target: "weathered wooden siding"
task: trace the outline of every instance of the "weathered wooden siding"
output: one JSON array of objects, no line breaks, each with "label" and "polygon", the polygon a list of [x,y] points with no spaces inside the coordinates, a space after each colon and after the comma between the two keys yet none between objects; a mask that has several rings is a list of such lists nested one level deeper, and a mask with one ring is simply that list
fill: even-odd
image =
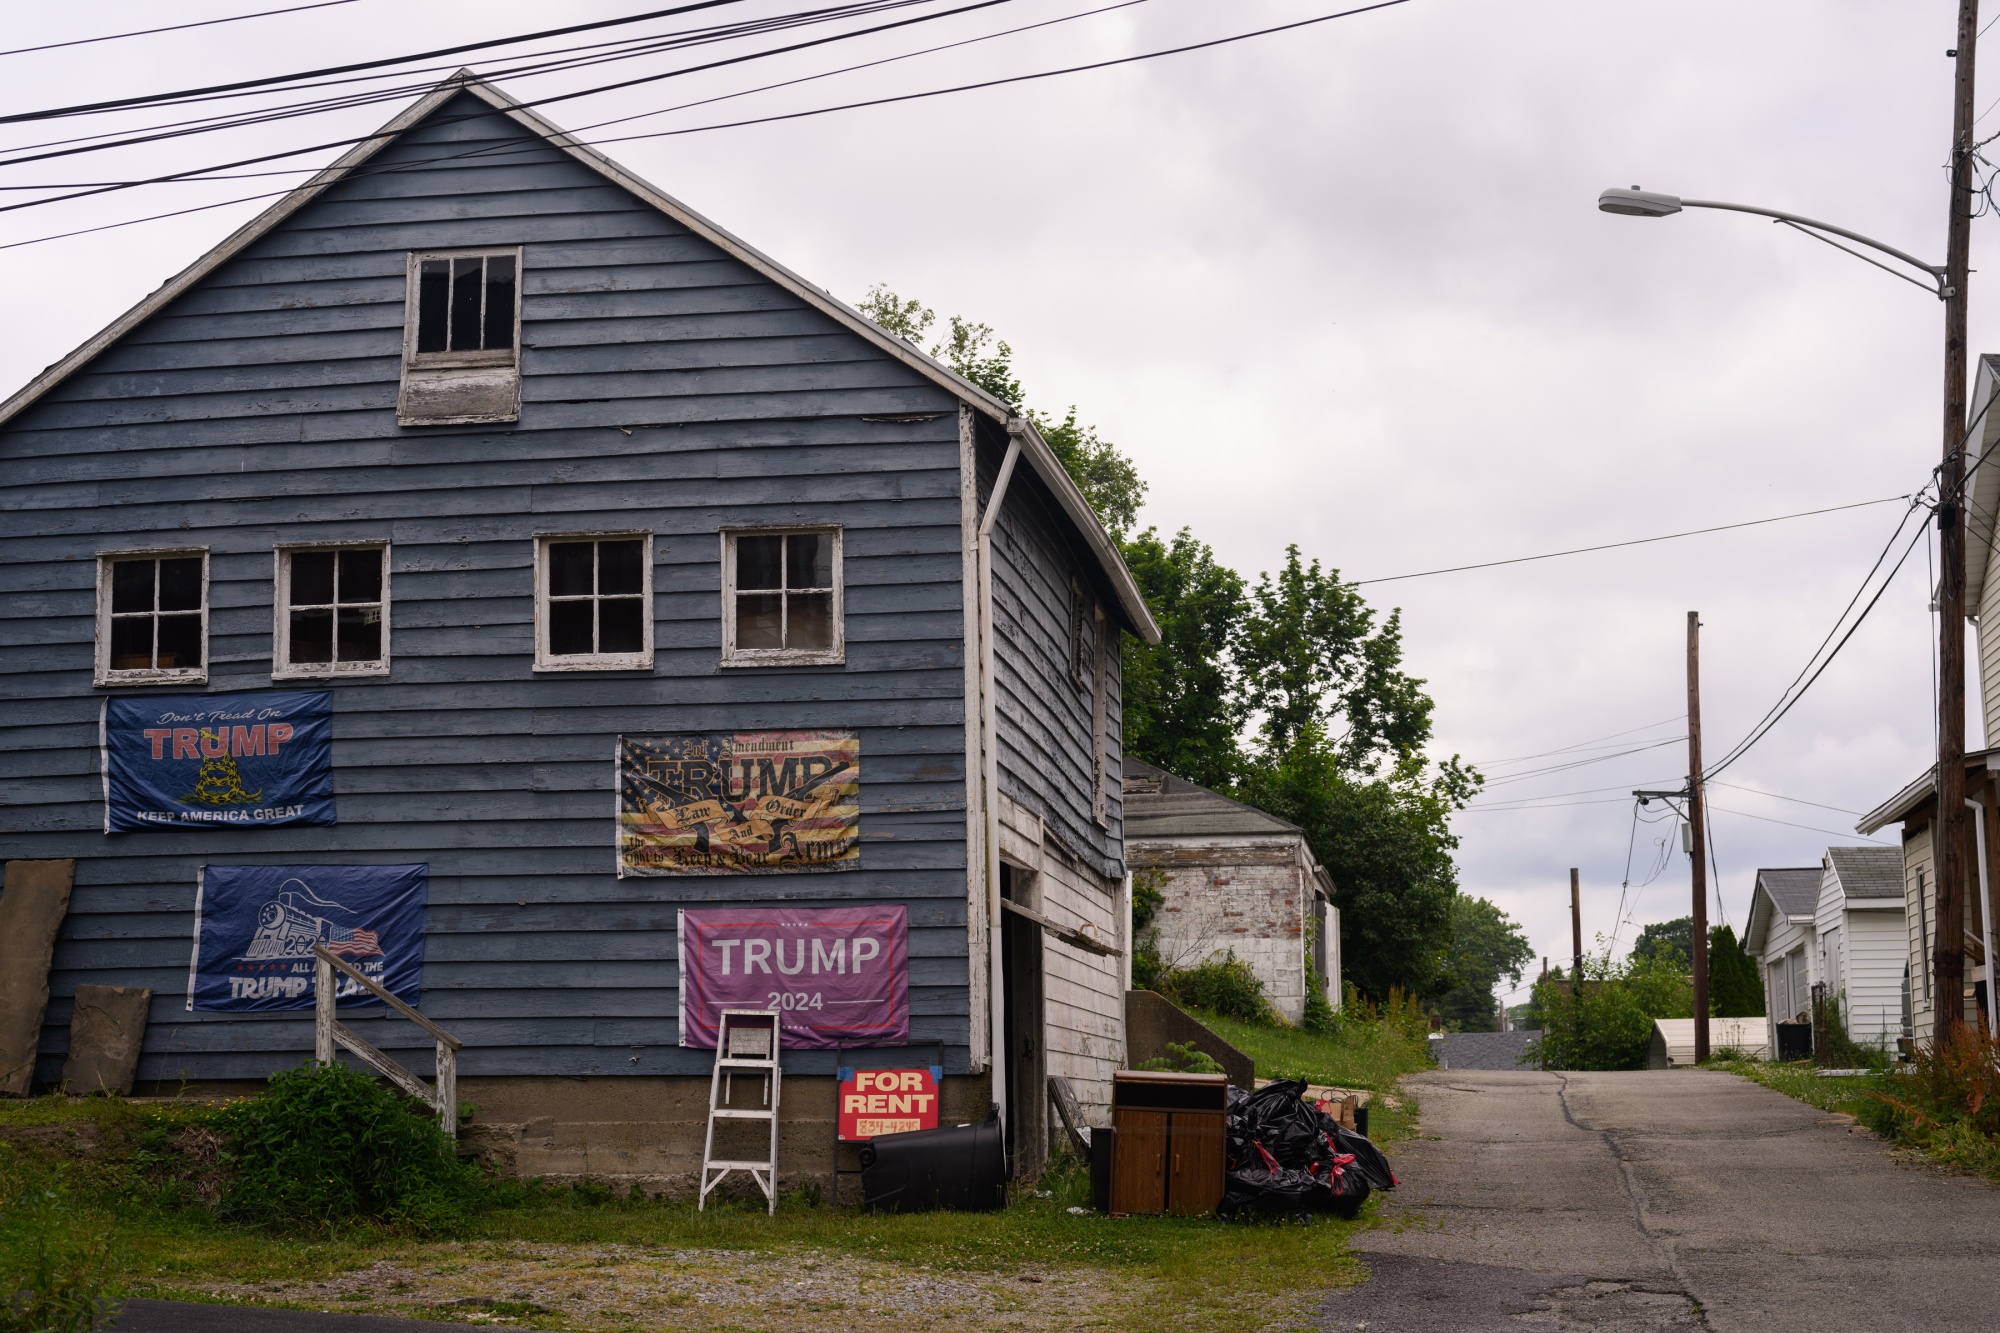
[{"label": "weathered wooden siding", "polygon": [[1982,551],[1980,543],[1972,546],[1968,558],[1984,560],[1985,572],[1977,614],[1976,641],[1979,659],[1979,680],[1983,717],[1983,745],[1990,747],[2000,742],[2000,544],[1987,543]]},{"label": "weathered wooden siding", "polygon": [[[964,637],[957,404],[951,395],[586,168],[464,96],[250,248],[0,432],[0,791],[7,857],[77,857],[77,891],[56,959],[42,1077],[54,1075],[78,983],[143,984],[157,992],[141,1079],[256,1077],[310,1050],[310,1020],[191,1014],[183,1011],[196,868],[204,863],[427,861],[432,874],[424,1007],[465,1039],[464,1074],[705,1073],[709,1057],[675,1047],[675,908],[705,902],[901,900],[911,908],[912,1040],[946,1042],[950,1067],[966,1067]],[[392,542],[394,674],[332,684],[339,827],[103,835],[92,658],[94,557],[101,551],[168,543],[212,551],[211,691],[270,687],[273,545],[310,539]],[[858,729],[863,749],[863,867],[853,873],[749,878],[614,878],[610,812],[615,734],[801,726]],[[404,429],[395,424],[407,249],[525,244],[522,420],[512,427]],[[718,529],[726,520],[844,524],[848,660],[844,667],[720,671]],[[532,669],[531,533],[645,527],[655,533],[655,670],[536,678]],[[401,1024],[370,1036],[390,1048],[412,1043]]]},{"label": "weathered wooden siding", "polygon": [[1903,839],[1905,904],[1903,916],[1905,957],[1910,970],[1913,1031],[1920,1036],[1930,1033],[1935,1022],[1934,985],[1931,969],[1931,942],[1934,936],[1936,899],[1931,830],[1927,823],[1913,832],[1906,832]]}]

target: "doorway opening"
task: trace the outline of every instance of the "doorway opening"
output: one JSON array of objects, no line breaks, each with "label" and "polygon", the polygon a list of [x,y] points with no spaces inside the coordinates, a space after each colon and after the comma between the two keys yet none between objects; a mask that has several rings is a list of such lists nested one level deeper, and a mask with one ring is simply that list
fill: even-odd
[{"label": "doorway opening", "polygon": [[[1048,1141],[1042,928],[1035,921],[1003,910],[1002,958],[1005,1058],[1007,1154],[1012,1177],[1037,1175],[1046,1163]],[[1002,899],[1036,911],[1034,875],[1004,862],[1000,867]]]}]

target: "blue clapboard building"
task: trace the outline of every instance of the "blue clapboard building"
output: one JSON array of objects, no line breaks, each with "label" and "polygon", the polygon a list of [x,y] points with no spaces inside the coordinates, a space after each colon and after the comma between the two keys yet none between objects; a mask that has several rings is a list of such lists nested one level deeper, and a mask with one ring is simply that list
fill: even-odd
[{"label": "blue clapboard building", "polygon": [[[7,859],[74,859],[74,889],[53,957],[37,1084],[59,1079],[78,985],[148,986],[154,994],[138,1074],[141,1086],[237,1085],[299,1062],[313,1049],[311,1011],[218,1012],[188,1007],[197,884],[209,866],[427,866],[420,1008],[463,1041],[461,1098],[482,1108],[475,1133],[524,1173],[682,1181],[698,1159],[711,1052],[677,1045],[678,911],[713,907],[893,905],[907,909],[910,1064],[943,1058],[949,1106],[1002,1105],[1025,1165],[1047,1144],[1046,1076],[1059,1073],[1100,1113],[1123,1052],[1124,932],[1119,634],[1158,637],[1122,559],[1047,446],[1019,414],[748,245],[465,72],[446,82],[0,405],[0,738]],[[845,737],[858,756],[858,841],[824,865],[680,874],[670,858],[621,875],[619,740],[748,733]],[[107,833],[106,700],[230,699],[251,691],[330,695],[334,823],[165,822]],[[139,745],[202,765],[196,790],[227,809],[275,733],[180,738],[171,717]],[[835,1052],[786,1052],[786,1094],[801,1145],[826,1133]],[[430,1040],[402,1021],[354,1019],[372,1042],[427,1073]]]}]

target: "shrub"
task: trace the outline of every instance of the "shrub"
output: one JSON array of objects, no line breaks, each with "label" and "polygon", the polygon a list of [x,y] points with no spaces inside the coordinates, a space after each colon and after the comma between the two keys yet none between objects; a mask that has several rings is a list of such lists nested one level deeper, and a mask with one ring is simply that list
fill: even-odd
[{"label": "shrub", "polygon": [[1276,1017],[1263,993],[1263,984],[1246,961],[1238,959],[1231,949],[1226,954],[1212,955],[1193,968],[1164,968],[1156,975],[1152,988],[1184,1008],[1199,1009],[1250,1022],[1276,1022]]},{"label": "shrub", "polygon": [[1206,1053],[1198,1049],[1194,1042],[1181,1043],[1166,1043],[1166,1055],[1142,1063],[1137,1068],[1143,1071],[1151,1071],[1220,1074],[1227,1072],[1223,1066]]},{"label": "shrub", "polygon": [[1975,1023],[1957,1026],[1944,1044],[1924,1043],[1917,1045],[1910,1062],[1891,1075],[1888,1088],[1871,1096],[1885,1111],[1866,1117],[1879,1132],[1925,1144],[1961,1125],[1988,1140],[2000,1135],[2000,1054],[1991,1038]]},{"label": "shrub", "polygon": [[1836,992],[1820,1006],[1815,1018],[1824,1026],[1824,1046],[1827,1067],[1884,1069],[1890,1063],[1886,1051],[1862,1045],[1852,1038],[1845,1026],[1843,1010],[1844,992]]},{"label": "shrub", "polygon": [[1675,956],[1634,956],[1614,965],[1603,955],[1586,959],[1581,987],[1564,987],[1553,974],[1535,987],[1534,1004],[1542,1019],[1542,1038],[1531,1050],[1543,1068],[1575,1070],[1635,1070],[1644,1068],[1654,1018],[1692,1017],[1692,986]]},{"label": "shrub", "polygon": [[1342,1026],[1342,1014],[1334,1009],[1321,987],[1312,983],[1308,989],[1300,1025],[1306,1031],[1326,1036],[1338,1036]]},{"label": "shrub", "polygon": [[220,1124],[231,1143],[232,1176],[223,1199],[225,1214],[283,1230],[319,1233],[350,1220],[369,1220],[420,1233],[447,1232],[465,1223],[478,1200],[483,1179],[475,1166],[458,1160],[455,1141],[440,1130],[425,1107],[342,1065],[312,1063],[273,1075],[264,1093],[228,1108]]},{"label": "shrub", "polygon": [[104,1230],[87,1226],[78,1215],[68,1194],[58,1183],[29,1168],[13,1150],[0,1145],[0,1333],[84,1333],[110,1323],[119,1292]]}]

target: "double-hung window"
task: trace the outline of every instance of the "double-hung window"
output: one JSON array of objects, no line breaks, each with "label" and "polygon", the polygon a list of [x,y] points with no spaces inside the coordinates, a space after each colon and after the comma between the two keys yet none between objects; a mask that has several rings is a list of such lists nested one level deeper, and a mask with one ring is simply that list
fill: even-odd
[{"label": "double-hung window", "polygon": [[723,664],[728,665],[795,665],[838,664],[844,660],[844,617],[841,550],[843,537],[839,528],[804,528],[800,529],[727,531],[723,535]]},{"label": "double-hung window", "polygon": [[651,536],[647,533],[548,535],[537,537],[536,667],[542,670],[650,669],[653,657]]},{"label": "double-hung window", "polygon": [[208,566],[206,549],[106,554],[99,560],[96,684],[199,683],[207,679]]},{"label": "double-hung window", "polygon": [[389,666],[389,597],[388,548],[382,544],[280,549],[277,555],[277,612],[274,630],[274,679],[388,674]]},{"label": "double-hung window", "polygon": [[519,360],[522,253],[519,247],[491,250],[410,253],[408,261],[404,371],[397,417],[405,425],[494,422],[518,420],[520,392]]}]

